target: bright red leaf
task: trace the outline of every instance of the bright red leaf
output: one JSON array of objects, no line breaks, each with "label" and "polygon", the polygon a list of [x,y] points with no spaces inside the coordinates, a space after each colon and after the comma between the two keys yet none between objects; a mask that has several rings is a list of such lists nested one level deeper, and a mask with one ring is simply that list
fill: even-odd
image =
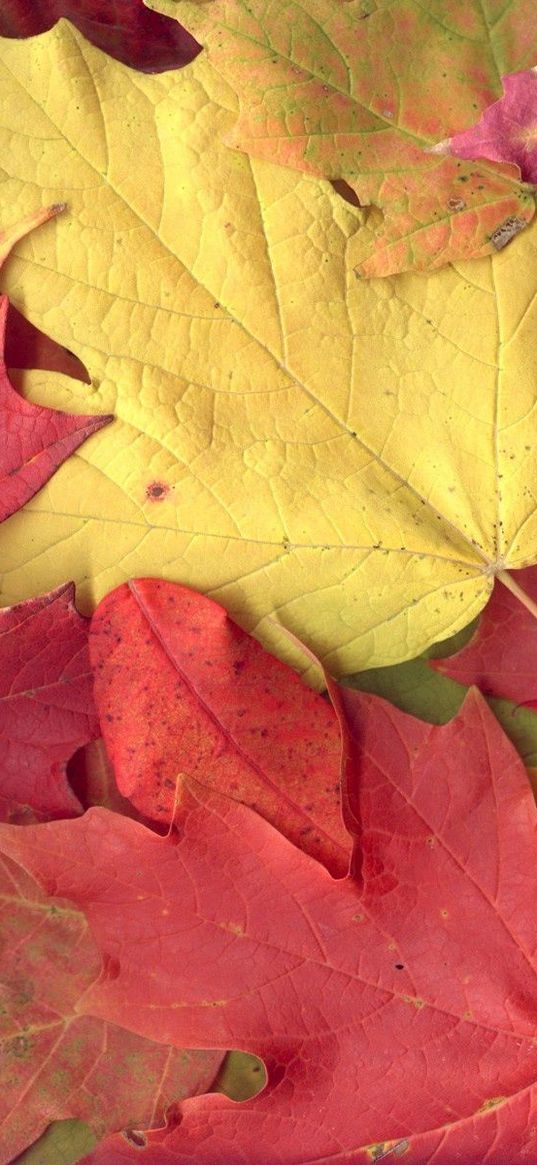
[{"label": "bright red leaf", "polygon": [[475,126],[448,139],[437,146],[435,152],[449,154],[466,159],[484,159],[515,164],[524,182],[537,184],[537,69],[533,68],[519,73],[509,74],[502,79],[504,94],[502,98],[487,108]]},{"label": "bright red leaf", "polygon": [[537,701],[537,567],[524,568],[506,578],[518,589],[518,595],[497,579],[490,599],[481,616],[477,629],[469,643],[458,653],[440,660],[429,661],[434,669],[464,685],[476,685],[488,696],[510,699],[516,703],[531,704]]},{"label": "bright red leaf", "polygon": [[56,899],[52,903],[20,867],[4,858],[0,862],[0,914],[2,929],[2,948],[0,968],[0,1032],[3,1054],[0,1064],[0,1165],[5,1165],[39,1136],[50,1121],[76,1117],[89,1123],[98,1134],[129,1127],[162,1125],[167,1106],[181,1097],[208,1090],[221,1062],[221,1053],[177,1050],[145,1039],[99,1020],[76,1013],[85,991],[99,976],[101,961],[84,916],[69,903]]},{"label": "bright red leaf", "polygon": [[98,607],[91,622],[90,651],[95,674],[95,694],[104,738],[120,792],[131,800],[141,814],[167,826],[180,807],[182,782],[194,778],[252,806],[301,848],[323,862],[334,874],[346,874],[350,851],[340,812],[340,739],[334,711],[324,699],[303,685],[296,673],[264,651],[260,644],[234,624],[220,605],[190,589],[156,579],[135,580],[111,592]]},{"label": "bright red leaf", "polygon": [[[152,1141],[143,1160],[153,1165],[348,1165],[369,1162],[390,1148],[412,1162],[430,1160],[422,1151],[435,1151],[434,1165],[452,1165],[452,1143],[466,1165],[477,1162],[476,1141],[498,1162],[491,1129],[513,1124],[513,1143],[519,1146],[537,1072],[536,808],[522,763],[478,693],[470,693],[459,716],[443,728],[423,724],[380,700],[347,690],[338,696],[346,734],[346,817],[357,833],[354,868],[361,876],[335,881],[320,864],[296,848],[249,808],[193,784],[182,827],[163,838],[136,822],[97,808],[79,819],[23,828],[0,826],[0,849],[21,863],[51,892],[73,900],[86,913],[103,958],[103,974],[81,999],[78,1012],[118,1023],[147,1037],[202,1046],[238,1046],[257,1053],[267,1064],[268,1086],[257,1098],[241,1105],[211,1095],[181,1105],[182,1122]],[[532,1122],[519,1153],[521,1159],[536,1147]],[[113,1160],[131,1159],[129,1146]]]},{"label": "bright red leaf", "polygon": [[21,37],[34,36],[47,31],[61,18],[68,18],[88,40],[101,49],[125,64],[145,72],[158,72],[183,66],[193,60],[199,53],[200,47],[190,34],[176,22],[145,8],[142,0],[2,0],[0,15],[0,37]]},{"label": "bright red leaf", "polygon": [[88,645],[88,621],[79,614],[74,605],[74,585],[68,584],[48,594],[0,611],[0,820],[32,820],[74,816],[83,810],[66,779],[66,764],[74,751],[99,733],[98,721],[93,701]]}]

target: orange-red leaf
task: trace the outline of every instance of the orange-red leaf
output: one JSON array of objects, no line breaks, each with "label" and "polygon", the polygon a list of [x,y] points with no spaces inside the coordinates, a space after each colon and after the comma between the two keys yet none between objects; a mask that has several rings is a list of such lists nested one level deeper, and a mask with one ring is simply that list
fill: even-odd
[{"label": "orange-red leaf", "polygon": [[265,652],[259,644],[232,622],[219,604],[190,589],[155,579],[135,580],[111,592],[98,607],[91,622],[90,649],[95,675],[95,695],[104,738],[119,788],[145,817],[167,825],[181,809],[182,784],[194,778],[252,806],[300,847],[324,863],[334,874],[346,874],[350,852],[339,808],[340,739],[334,711],[324,699],[303,685],[295,672]]}]

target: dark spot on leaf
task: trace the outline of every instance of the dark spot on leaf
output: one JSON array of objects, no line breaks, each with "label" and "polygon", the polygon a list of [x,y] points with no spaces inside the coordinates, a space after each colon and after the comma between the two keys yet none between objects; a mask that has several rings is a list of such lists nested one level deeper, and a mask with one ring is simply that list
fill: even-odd
[{"label": "dark spot on leaf", "polygon": [[112,981],[117,979],[120,973],[120,963],[118,959],[106,953],[103,954],[102,975],[103,979],[110,980]]},{"label": "dark spot on leaf", "polygon": [[527,225],[525,221],[514,216],[511,216],[494,231],[490,236],[490,241],[496,250],[500,250],[508,244],[514,236],[524,229]]},{"label": "dark spot on leaf", "polygon": [[146,1147],[147,1143],[147,1139],[144,1133],[138,1130],[127,1129],[122,1132],[122,1135],[129,1144],[138,1149],[142,1149]]},{"label": "dark spot on leaf", "polygon": [[403,970],[404,968],[404,964],[398,963],[396,964],[395,965],[395,969],[399,970]]},{"label": "dark spot on leaf", "polygon": [[333,179],[331,184],[335,192],[341,196],[347,203],[356,207],[360,207],[362,205],[357,195],[351,186],[344,179]]},{"label": "dark spot on leaf", "polygon": [[155,502],[163,500],[170,493],[170,486],[163,482],[159,481],[154,481],[147,485],[145,493],[148,499]]},{"label": "dark spot on leaf", "polygon": [[463,198],[452,197],[447,201],[447,206],[450,211],[458,212],[464,210],[466,207],[466,203]]}]

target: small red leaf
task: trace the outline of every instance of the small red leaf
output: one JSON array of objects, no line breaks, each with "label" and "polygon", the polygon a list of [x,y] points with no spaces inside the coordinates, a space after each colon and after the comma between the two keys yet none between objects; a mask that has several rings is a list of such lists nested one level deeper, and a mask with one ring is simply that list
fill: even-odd
[{"label": "small red leaf", "polygon": [[[501,581],[496,580],[491,597],[480,618],[478,627],[471,640],[462,650],[450,657],[429,662],[435,670],[466,686],[477,685],[485,695],[512,700],[516,703],[531,706],[537,698],[537,618]],[[537,610],[537,567],[531,567],[516,571],[512,576],[518,586]]]},{"label": "small red leaf", "polygon": [[0,15],[0,37],[25,37],[38,35],[49,30],[60,18],[68,18],[89,41],[121,62],[144,72],[158,72],[183,66],[193,60],[199,53],[200,47],[191,35],[175,21],[146,8],[141,0],[2,0]]},{"label": "small red leaf", "polygon": [[194,778],[254,807],[297,845],[323,862],[335,874],[346,874],[350,850],[340,815],[339,782],[341,744],[336,719],[328,702],[302,684],[296,673],[263,650],[262,646],[233,623],[219,604],[187,588],[154,579],[139,580],[120,586],[105,598],[91,619],[90,652],[96,675],[95,692],[102,731],[120,790],[144,816],[167,825],[180,810],[182,781]]},{"label": "small red leaf", "polygon": [[75,749],[99,734],[98,723],[93,701],[88,645],[88,621],[79,614],[74,605],[74,585],[68,584],[48,594],[0,611],[0,651],[2,662],[0,673],[0,820],[30,820],[72,816],[81,812],[81,806],[66,780],[66,763]]}]

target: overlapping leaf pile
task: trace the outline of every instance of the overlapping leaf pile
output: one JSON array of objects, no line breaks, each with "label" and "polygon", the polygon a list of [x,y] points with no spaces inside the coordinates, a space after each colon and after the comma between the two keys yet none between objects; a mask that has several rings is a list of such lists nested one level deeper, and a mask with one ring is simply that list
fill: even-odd
[{"label": "overlapping leaf pile", "polygon": [[[130,1067],[107,1065],[125,1087],[137,1055],[151,1093],[151,1060],[166,1043],[168,1099],[153,1109],[153,1124],[166,1124],[152,1132],[144,1096],[130,1097],[131,1127],[119,1091],[107,1125],[128,1131],[103,1140],[86,1161],[95,1165],[136,1158],[142,1144],[148,1165],[308,1163],[322,1159],[365,1162],[399,1152],[412,1162],[464,1160],[499,1165],[507,1151],[531,1158],[537,1146],[529,1119],[537,1078],[534,1026],[537,984],[534,960],[537,810],[523,764],[475,688],[456,718],[440,729],[397,710],[386,701],[329,683],[334,709],[198,593],[156,580],[140,580],[109,594],[91,620],[89,645],[98,714],[110,761],[109,777],[131,801],[130,815],[95,806],[82,815],[38,825],[1,825],[0,846],[13,887],[4,895],[19,935],[15,965],[7,967],[9,1024],[20,1024],[6,1048],[19,1067],[12,1081],[5,1135],[8,1147],[18,1146],[48,1117],[75,1113],[95,1122],[100,1101],[90,1082],[98,1072],[99,1025],[112,1024],[110,1044]],[[210,1049],[243,1048],[264,1060],[268,1082],[258,1097],[238,1104],[214,1093],[183,1101],[168,1058],[185,1045]],[[190,1091],[204,1092],[219,1060],[218,1050],[193,1060]],[[80,658],[80,627],[71,617],[56,637],[64,658]],[[49,1086],[59,1057],[73,1087],[73,1099],[57,1098]],[[61,967],[44,977],[55,998],[44,996],[39,971],[45,958]],[[40,604],[52,630],[62,595]],[[35,606],[24,604],[10,616],[20,629]],[[78,1028],[84,1033],[73,1064],[68,1049]],[[30,649],[19,629],[20,673]],[[75,973],[69,953],[73,941],[79,951]],[[338,815],[340,770],[344,825]],[[86,915],[97,951],[83,931]],[[32,966],[36,991],[28,994]]]},{"label": "overlapping leaf pile", "polygon": [[[4,184],[4,219],[15,201],[24,213],[35,207],[36,157],[39,153],[39,201],[69,201],[69,216],[19,244],[5,271],[5,286],[15,304],[30,301],[33,319],[84,360],[92,375],[92,405],[115,416],[4,529],[9,548],[2,572],[4,602],[15,602],[75,579],[85,609],[126,578],[157,573],[221,598],[241,623],[289,658],[293,652],[272,621],[274,614],[340,674],[409,658],[466,624],[485,605],[496,572],[528,566],[537,556],[537,531],[533,466],[537,435],[533,401],[535,377],[534,227],[527,228],[493,259],[450,266],[428,279],[414,273],[387,280],[356,280],[358,256],[379,239],[374,221],[339,197],[329,183],[231,149],[223,139],[237,128],[237,99],[210,48],[185,68],[151,76],[131,71],[90,45],[65,21],[41,37],[1,41],[1,77],[6,99],[0,139],[10,172]],[[510,68],[525,65],[534,51],[532,21],[523,22],[524,6],[516,3],[500,26]],[[478,115],[461,81],[465,114],[434,129],[439,138]],[[57,382],[50,403],[70,407],[77,389]],[[499,81],[489,81],[474,101],[479,107],[499,94]],[[374,15],[356,24],[358,30],[377,27]],[[25,391],[38,393],[40,381],[32,376]],[[326,12],[344,10],[331,0]],[[391,6],[377,7],[384,20]]]},{"label": "overlapping leaf pile", "polygon": [[[537,36],[532,2],[413,0],[216,0],[6,1],[0,14],[1,263],[0,344],[2,603],[0,614],[1,1099],[0,1165],[7,1165],[54,1121],[84,1120],[97,1143],[85,1165],[142,1160],[152,1165],[346,1165],[401,1158],[414,1165],[537,1163],[537,913],[537,755],[535,662],[537,539],[535,283],[535,153]],[[313,691],[244,629],[323,683],[315,653],[335,675],[368,667],[345,688],[326,676],[330,701]],[[467,625],[485,607],[477,631],[452,658],[399,664]],[[59,1160],[54,1130],[51,1149],[38,1142],[39,1165]]]}]

